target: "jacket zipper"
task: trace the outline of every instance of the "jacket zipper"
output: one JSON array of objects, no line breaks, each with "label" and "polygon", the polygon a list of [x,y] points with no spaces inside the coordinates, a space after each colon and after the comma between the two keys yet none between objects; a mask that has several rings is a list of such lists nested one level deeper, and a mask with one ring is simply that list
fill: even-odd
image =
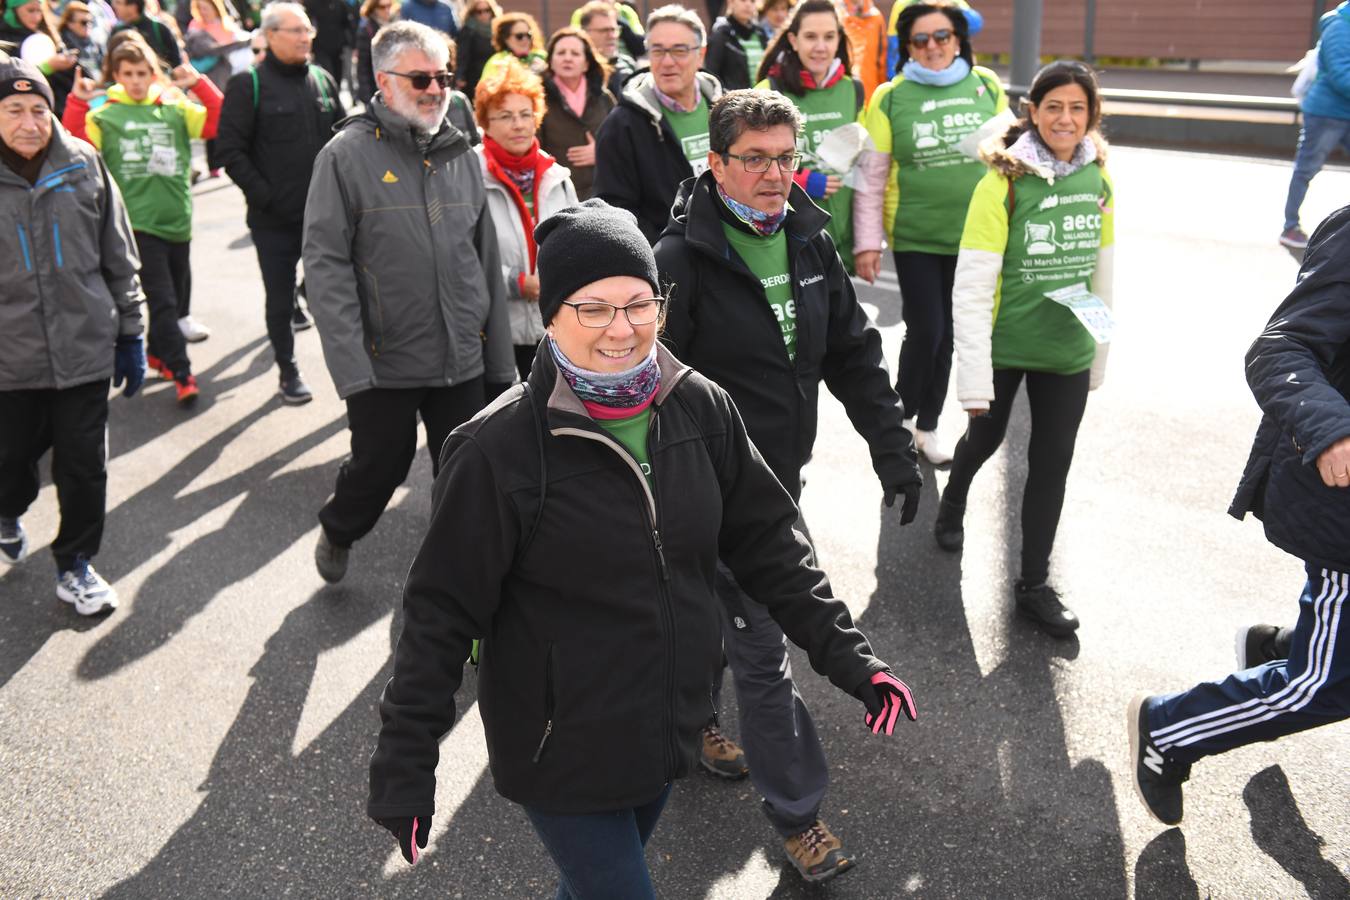
[{"label": "jacket zipper", "polygon": [[[570,435],[597,441],[610,448],[625,461],[638,480],[648,503],[647,510],[653,546],[660,582],[660,600],[666,647],[665,674],[668,701],[667,714],[663,723],[667,780],[674,775],[676,755],[674,751],[674,708],[675,694],[674,661],[674,619],[668,585],[670,577],[659,529],[657,507],[653,484],[649,484],[638,463],[624,447],[606,434],[601,434],[578,428],[566,427],[552,430],[554,435]],[[659,412],[654,405],[648,431],[649,454],[659,418]]]},{"label": "jacket zipper", "polygon": [[533,763],[539,763],[553,729],[554,694],[553,673],[553,646],[551,642],[547,647],[545,665],[545,712],[546,722],[544,731],[533,759]]}]

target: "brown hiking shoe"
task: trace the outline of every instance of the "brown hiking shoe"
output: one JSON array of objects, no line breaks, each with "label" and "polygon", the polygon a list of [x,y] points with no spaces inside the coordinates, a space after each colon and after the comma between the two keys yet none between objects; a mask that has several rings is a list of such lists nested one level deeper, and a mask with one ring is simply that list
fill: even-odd
[{"label": "brown hiking shoe", "polygon": [[702,746],[700,756],[700,763],[708,772],[719,777],[732,780],[738,780],[746,777],[749,772],[744,753],[740,747],[721,733],[716,726],[709,724],[702,729]]},{"label": "brown hiking shoe", "polygon": [[787,839],[784,844],[784,851],[805,881],[814,883],[825,881],[851,869],[855,864],[854,857],[847,855],[842,848],[842,842],[832,834],[822,820],[817,820],[812,826],[802,833]]}]

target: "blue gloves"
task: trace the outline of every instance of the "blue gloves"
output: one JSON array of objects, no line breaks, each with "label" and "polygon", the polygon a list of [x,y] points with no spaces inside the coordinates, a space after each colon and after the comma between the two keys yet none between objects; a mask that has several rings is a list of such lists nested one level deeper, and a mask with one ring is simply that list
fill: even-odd
[{"label": "blue gloves", "polygon": [[825,195],[827,184],[827,177],[825,173],[813,170],[807,175],[804,189],[812,199],[822,199]]},{"label": "blue gloves", "polygon": [[408,863],[415,865],[419,857],[418,850],[426,847],[433,817],[419,817],[379,818],[376,822],[392,833],[397,841],[402,855]]},{"label": "blue gloves", "polygon": [[142,337],[138,336],[121,336],[116,339],[115,348],[114,373],[112,383],[114,388],[121,387],[125,379],[126,385],[123,394],[127,398],[134,396],[143,383],[147,367]]},{"label": "blue gloves", "polygon": [[874,674],[869,681],[861,685],[855,693],[864,703],[868,711],[865,717],[865,725],[875,734],[891,735],[902,711],[912,722],[917,720],[917,712],[911,692],[905,683],[896,678],[888,671],[882,671]]}]

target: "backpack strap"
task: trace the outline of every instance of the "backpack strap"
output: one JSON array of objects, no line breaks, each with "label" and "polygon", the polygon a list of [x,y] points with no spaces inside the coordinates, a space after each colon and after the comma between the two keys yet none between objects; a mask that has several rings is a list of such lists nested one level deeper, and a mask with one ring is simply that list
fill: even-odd
[{"label": "backpack strap", "polygon": [[855,90],[855,118],[865,105],[866,101],[865,88],[862,81],[856,78],[852,78],[853,83]]},{"label": "backpack strap", "polygon": [[1015,192],[1015,178],[1008,178],[1008,189],[1005,201],[1008,220],[1011,224],[1016,201]]},{"label": "backpack strap", "polygon": [[260,95],[260,89],[259,78],[256,65],[250,65],[249,69],[252,85],[252,101],[253,109],[256,111],[259,105]]}]

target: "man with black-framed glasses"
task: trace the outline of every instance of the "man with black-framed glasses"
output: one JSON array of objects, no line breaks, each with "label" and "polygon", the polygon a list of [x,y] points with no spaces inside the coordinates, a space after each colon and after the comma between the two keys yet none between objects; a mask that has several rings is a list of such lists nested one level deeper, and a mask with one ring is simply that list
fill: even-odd
[{"label": "man with black-framed glasses", "polygon": [[[775,91],[739,90],[726,93],[710,110],[708,171],[682,184],[655,254],[663,283],[672,285],[662,341],[683,361],[730,393],[758,450],[795,501],[801,493],[800,470],[811,455],[816,433],[818,388],[822,380],[844,406],[855,429],[866,441],[888,506],[901,497],[900,525],[914,519],[922,482],[911,434],[903,427],[903,410],[884,363],[880,335],[861,307],[826,227],[829,218],[792,179],[801,159],[796,147],[803,120],[794,103]],[[744,594],[729,571],[719,565],[716,585],[729,614],[723,623],[724,643],[735,683],[745,761],[769,819],[784,841],[784,852],[806,881],[822,881],[848,870],[855,862],[819,817],[828,781],[828,766],[809,713],[792,680],[784,636],[764,607]]]},{"label": "man with black-framed glasses", "polygon": [[634,213],[647,240],[655,242],[668,220],[671,203],[681,182],[706,168],[708,107],[723,93],[716,77],[701,71],[707,37],[702,21],[691,11],[675,4],[655,9],[647,20],[647,40],[650,68],[637,71],[625,84],[622,97],[601,126],[596,139],[596,164],[593,195]]},{"label": "man with black-framed glasses", "polygon": [[372,42],[372,62],[379,90],[363,114],[349,118],[317,159],[306,208],[303,256],[309,297],[333,384],[347,408],[352,454],[339,468],[333,497],[320,509],[316,564],[322,578],[332,583],[344,578],[350,547],[374,527],[393,494],[406,477],[416,453],[418,417],[424,426],[433,472],[438,470],[440,449],[449,432],[483,407],[489,385],[497,393],[515,380],[516,371],[497,242],[478,161],[453,116],[449,46],[442,35],[425,25],[404,21],[382,27]]}]

